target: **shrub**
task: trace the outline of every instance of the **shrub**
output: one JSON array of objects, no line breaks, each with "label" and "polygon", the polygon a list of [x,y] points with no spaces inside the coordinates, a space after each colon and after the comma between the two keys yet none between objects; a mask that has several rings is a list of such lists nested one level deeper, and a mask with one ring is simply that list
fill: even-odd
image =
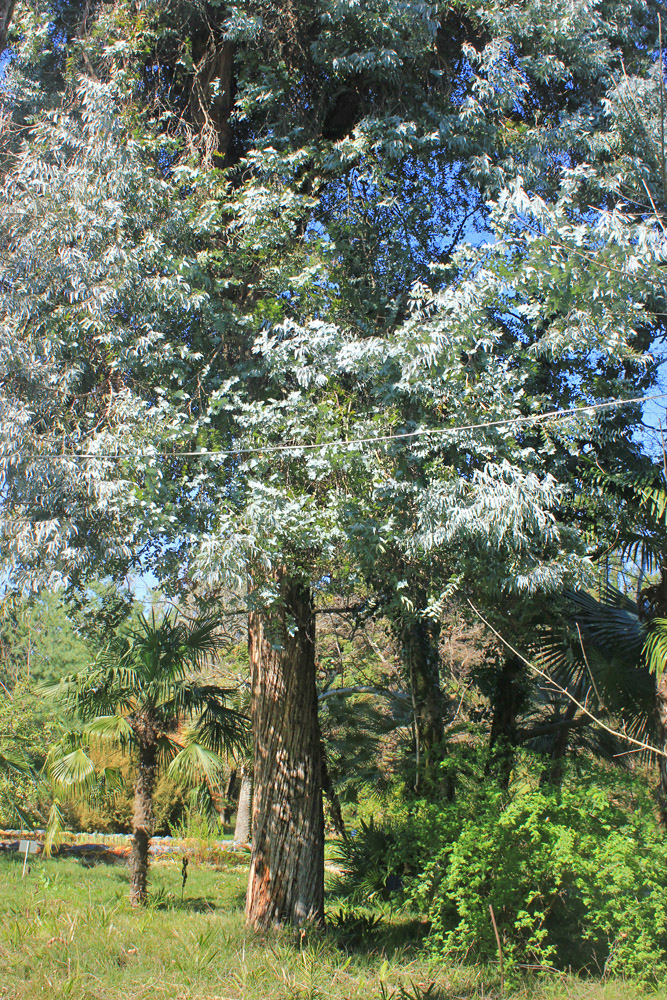
[{"label": "shrub", "polygon": [[[497,946],[488,908],[492,904],[501,937],[506,966],[543,965],[660,979],[667,975],[667,861],[664,836],[657,825],[647,793],[636,799],[634,811],[610,795],[608,790],[589,780],[571,788],[536,789],[525,786],[506,797],[491,791],[475,816],[464,819],[458,837],[445,839],[410,887],[409,898],[426,912],[431,921],[430,948],[453,957],[493,961],[497,956]],[[444,810],[443,824],[451,831],[451,810]]]}]

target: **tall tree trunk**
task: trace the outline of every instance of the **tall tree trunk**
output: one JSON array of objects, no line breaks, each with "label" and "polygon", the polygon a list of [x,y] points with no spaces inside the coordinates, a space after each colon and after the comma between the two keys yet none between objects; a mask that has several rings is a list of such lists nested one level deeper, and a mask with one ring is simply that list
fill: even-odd
[{"label": "tall tree trunk", "polygon": [[229,117],[233,101],[233,68],[235,47],[233,42],[222,39],[223,31],[208,26],[204,32],[193,36],[192,43],[194,70],[191,81],[189,100],[190,117],[198,126],[207,151],[208,158],[218,160],[221,166],[230,144],[230,132]]},{"label": "tall tree trunk", "polygon": [[133,839],[130,861],[130,901],[132,906],[142,905],[147,899],[147,883],[149,856],[149,847],[154,828],[153,797],[157,771],[157,748],[154,741],[139,741],[139,754],[137,776],[134,789],[134,808],[132,821]]},{"label": "tall tree trunk", "polygon": [[253,794],[252,789],[252,771],[247,765],[242,765],[240,769],[241,773],[239,800],[235,826],[234,839],[235,844],[246,844],[250,842],[251,836],[251,815]]},{"label": "tall tree trunk", "polygon": [[[421,615],[413,615],[401,621],[401,649],[402,661],[409,679],[412,695],[415,724],[416,758],[415,790],[432,789],[449,799],[453,799],[455,787],[453,775],[448,776],[440,767],[443,757],[444,728],[442,691],[440,685],[440,657],[439,650],[440,624],[432,619]],[[422,605],[426,603],[426,595],[420,595]]]},{"label": "tall tree trunk", "polygon": [[252,689],[252,719],[254,746],[253,842],[246,908],[246,921],[259,930],[286,923],[298,924],[308,921],[322,925],[324,918],[324,834],[321,745],[317,709],[315,665],[315,624],[310,587],[285,576],[279,581],[281,606],[269,616],[254,612],[249,619],[249,640]]},{"label": "tall tree trunk", "polygon": [[521,660],[512,655],[507,655],[498,674],[493,704],[493,715],[489,742],[490,760],[486,773],[495,773],[501,787],[506,789],[509,785],[516,751],[517,737],[517,717],[526,700],[521,682],[525,673],[525,668]]}]

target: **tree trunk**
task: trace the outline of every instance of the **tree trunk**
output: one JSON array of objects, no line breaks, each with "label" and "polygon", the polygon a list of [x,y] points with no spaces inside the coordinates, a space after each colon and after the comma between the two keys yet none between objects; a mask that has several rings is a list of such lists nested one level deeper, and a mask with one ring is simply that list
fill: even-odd
[{"label": "tree trunk", "polygon": [[137,776],[134,789],[134,809],[132,822],[133,840],[130,861],[130,901],[132,906],[143,905],[147,897],[147,883],[149,856],[149,847],[154,828],[153,795],[157,770],[157,747],[153,741],[140,741]]},{"label": "tree trunk", "polygon": [[[440,624],[432,619],[421,615],[413,615],[401,622],[401,649],[402,659],[411,687],[415,723],[416,757],[415,791],[431,788],[444,795],[449,800],[453,799],[455,787],[453,774],[448,776],[440,767],[444,751],[443,743],[444,739],[443,701],[440,683],[440,659],[439,650]],[[422,594],[422,604],[426,603],[426,596]]]},{"label": "tree trunk", "polygon": [[252,688],[252,719],[254,746],[253,842],[246,908],[246,921],[258,930],[287,923],[298,925],[308,921],[322,925],[324,918],[324,826],[322,796],[322,766],[315,677],[315,624],[310,587],[286,576],[279,580],[281,606],[269,615],[253,613],[249,616],[249,641]]},{"label": "tree trunk", "polygon": [[7,38],[13,15],[15,6],[15,0],[0,0],[0,55],[4,50],[7,43]]},{"label": "tree trunk", "polygon": [[229,117],[232,106],[234,43],[222,39],[222,31],[209,28],[201,35],[195,35],[192,40],[194,69],[191,81],[189,100],[190,117],[198,126],[209,157],[223,161],[229,147],[230,139]]},{"label": "tree trunk", "polygon": [[[667,565],[662,564],[660,574],[660,580],[655,584],[646,587],[641,590],[639,597],[639,606],[643,613],[644,619],[650,623],[655,617],[667,618]],[[656,677],[656,714],[660,749],[667,751],[667,668],[662,674]],[[660,757],[658,767],[659,773],[658,802],[661,824],[667,828],[667,759]]]},{"label": "tree trunk", "polygon": [[[564,768],[570,737],[578,708],[574,702],[569,702],[561,720],[562,726],[556,732],[550,758],[550,764],[543,773],[540,780],[540,786],[551,785],[558,788],[562,783]],[[575,696],[578,700],[582,694],[580,685],[575,692]]]},{"label": "tree trunk", "polygon": [[237,768],[233,768],[230,772],[225,792],[223,805],[220,813],[221,819],[224,824],[229,824],[233,810],[233,801],[237,796],[239,789],[239,777]]},{"label": "tree trunk", "polygon": [[323,792],[328,801],[331,820],[338,835],[344,840],[348,839],[342,814],[341,804],[329,772],[325,748],[322,745],[322,784]]},{"label": "tree trunk", "polygon": [[234,839],[234,844],[246,844],[250,842],[251,834],[252,786],[252,774],[250,769],[245,765],[241,765],[241,771],[240,790],[238,802],[238,807],[235,826]]},{"label": "tree trunk", "polygon": [[487,773],[495,773],[501,788],[508,788],[514,763],[517,741],[517,717],[525,702],[525,696],[521,682],[525,673],[525,666],[516,656],[508,655],[498,673],[493,703],[493,714],[489,744],[490,758]]},{"label": "tree trunk", "polygon": [[[660,736],[659,747],[667,753],[667,670],[656,680],[656,692],[657,712]],[[667,828],[667,758],[660,756],[658,760],[659,776],[659,782],[658,801],[661,825]]]}]

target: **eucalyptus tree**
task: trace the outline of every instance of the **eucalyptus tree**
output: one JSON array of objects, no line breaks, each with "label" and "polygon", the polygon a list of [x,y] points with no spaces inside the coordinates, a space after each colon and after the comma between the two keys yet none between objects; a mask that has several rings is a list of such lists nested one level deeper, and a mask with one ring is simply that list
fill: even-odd
[{"label": "eucalyptus tree", "polygon": [[[530,193],[558,187],[563,148],[579,163],[588,147],[578,139],[584,123],[599,124],[610,77],[622,62],[631,73],[647,55],[654,4],[591,2],[494,5],[383,0],[364,5],[296,0],[289,3],[59,5],[39,15],[18,3],[13,24],[18,72],[30,79],[30,52],[40,31],[64,93],[74,68],[87,76],[77,99],[40,123],[9,171],[2,195],[2,302],[8,318],[2,345],[4,549],[16,582],[67,582],[97,571],[150,563],[166,586],[176,589],[180,571],[249,586],[256,766],[255,830],[247,916],[256,925],[322,918],[323,829],[313,650],[313,593],[350,540],[365,569],[394,545],[408,571],[391,576],[400,621],[421,629],[449,580],[521,581],[520,593],[566,578],[580,543],[552,513],[566,488],[530,442],[508,430],[461,442],[458,431],[420,449],[393,442],[348,449],[346,440],[442,427],[452,416],[529,415],[563,399],[572,379],[564,362],[559,380],[526,393],[525,382],[539,365],[522,338],[534,317],[508,328],[507,260],[499,209],[491,268],[469,251],[455,254],[489,195],[504,191],[522,170]],[[426,311],[411,310],[410,286],[419,279],[425,287]],[[71,16],[63,33],[56,30],[65,9]],[[457,565],[461,539],[466,539],[464,567]],[[432,651],[436,628],[420,646]]]},{"label": "eucalyptus tree", "polygon": [[[577,399],[590,399],[582,384],[593,385],[598,401],[651,383],[651,371],[627,370],[625,383],[593,369],[588,351],[572,329],[568,347],[562,342],[559,353],[526,353],[542,334],[531,316],[512,317],[511,292],[485,264],[485,253],[472,254],[464,248],[471,235],[506,243],[504,230],[492,219],[488,197],[502,195],[521,173],[525,190],[550,199],[560,189],[564,148],[573,163],[597,162],[609,152],[594,149],[609,128],[605,113],[609,89],[623,68],[648,66],[657,31],[655,11],[633,5],[571,4],[533,3],[520,5],[468,6],[458,26],[462,61],[448,79],[459,89],[430,131],[422,131],[435,105],[397,133],[377,134],[372,152],[357,159],[353,170],[322,193],[320,214],[333,207],[326,224],[336,235],[340,281],[362,335],[381,334],[385,340],[385,394],[395,376],[393,398],[385,397],[383,414],[393,430],[411,432],[446,427],[450,413],[467,423],[538,412],[542,406],[569,405]],[[396,447],[394,463],[385,461],[385,486],[361,493],[357,520],[369,522],[365,532],[354,522],[355,546],[368,580],[392,616],[415,697],[415,711],[427,763],[442,735],[442,698],[438,682],[438,598],[456,585],[493,601],[515,590],[514,608],[561,586],[574,540],[563,507],[553,531],[564,539],[560,565],[546,570],[539,556],[530,577],[510,553],[511,518],[521,510],[526,471],[553,478],[550,504],[566,497],[576,469],[571,433],[562,443],[552,434],[548,462],[544,455],[531,467],[529,458],[542,450],[541,434],[526,430],[449,436],[445,447]],[[474,490],[472,476],[480,488],[506,496],[495,511],[479,508],[479,524],[449,535],[447,546],[417,526],[430,488]],[[441,314],[438,302],[459,313],[467,335],[453,341]],[[418,313],[411,323],[409,284],[417,278],[423,283],[416,296],[430,302],[431,318]],[[405,341],[405,359],[388,372],[393,336]],[[362,146],[364,122],[341,145],[352,153]],[[493,529],[484,545],[480,543],[490,517],[505,540],[496,553]],[[616,419],[596,424],[597,441],[610,437]],[[459,504],[452,511],[441,508],[437,515],[446,525]],[[459,289],[449,304],[438,296],[453,288]],[[534,559],[541,545],[535,532],[531,540]],[[470,573],[463,565],[461,546],[469,553]],[[615,364],[610,350],[602,347],[609,369]],[[603,204],[607,194],[597,189],[594,200]],[[510,273],[518,257],[504,261]],[[507,528],[499,527],[504,509]],[[501,457],[510,463],[501,473]],[[476,281],[460,283],[470,273]]]},{"label": "eucalyptus tree", "polygon": [[[146,902],[150,839],[153,834],[153,794],[160,769],[167,767],[169,776],[184,785],[219,784],[223,763],[221,754],[240,749],[246,739],[246,719],[228,706],[229,691],[205,682],[201,676],[211,657],[219,651],[221,642],[217,616],[200,617],[187,622],[166,614],[160,621],[154,614],[148,619],[140,614],[136,625],[119,629],[98,655],[92,667],[64,678],[49,692],[84,723],[84,734],[91,744],[128,753],[136,763],[132,825],[133,843],[130,861],[130,901],[134,906]],[[51,755],[47,769],[57,788],[71,792],[88,787],[96,771],[94,762],[81,745],[64,753],[59,745]]]}]

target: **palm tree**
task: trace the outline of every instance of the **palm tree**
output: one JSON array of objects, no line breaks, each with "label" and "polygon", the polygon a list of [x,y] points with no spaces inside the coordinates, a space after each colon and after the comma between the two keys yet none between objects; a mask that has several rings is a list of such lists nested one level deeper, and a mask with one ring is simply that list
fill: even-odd
[{"label": "palm tree", "polygon": [[[644,458],[635,468],[628,467],[609,473],[597,463],[588,476],[612,506],[617,515],[618,549],[622,559],[633,559],[642,568],[637,602],[637,626],[642,639],[641,661],[655,677],[655,702],[658,725],[658,737],[663,754],[660,758],[660,792],[662,821],[667,826],[667,753],[667,454],[663,445],[662,463],[656,463]],[[653,575],[649,583],[645,582],[644,573]]]},{"label": "palm tree", "polygon": [[[655,679],[656,666],[649,650],[657,635],[657,623],[642,620],[638,603],[608,582],[600,599],[583,590],[567,593],[569,609],[565,636],[553,633],[550,638],[545,637],[536,655],[539,663],[565,688],[597,716],[610,718],[630,737],[649,743],[661,739],[656,708]],[[626,749],[621,740],[591,726],[590,718],[579,712],[575,703],[565,701],[560,693],[542,689],[541,717],[525,728],[523,742],[551,758],[550,768],[544,778],[558,784],[562,778],[563,759],[573,745],[616,763],[625,763],[628,759],[623,753]]]},{"label": "palm tree", "polygon": [[188,622],[168,614],[158,621],[154,612],[150,619],[140,614],[135,625],[121,627],[100,652],[92,668],[66,677],[48,691],[78,715],[83,724],[81,741],[55,748],[49,760],[49,774],[58,788],[70,793],[99,786],[96,769],[86,747],[92,742],[130,754],[136,764],[132,826],[133,843],[130,861],[130,900],[133,906],[146,901],[149,847],[154,828],[153,793],[160,768],[167,767],[170,777],[186,785],[218,785],[222,767],[221,753],[232,751],[246,743],[247,719],[226,704],[230,691],[200,681],[202,669],[221,644],[217,618],[206,614]]}]

